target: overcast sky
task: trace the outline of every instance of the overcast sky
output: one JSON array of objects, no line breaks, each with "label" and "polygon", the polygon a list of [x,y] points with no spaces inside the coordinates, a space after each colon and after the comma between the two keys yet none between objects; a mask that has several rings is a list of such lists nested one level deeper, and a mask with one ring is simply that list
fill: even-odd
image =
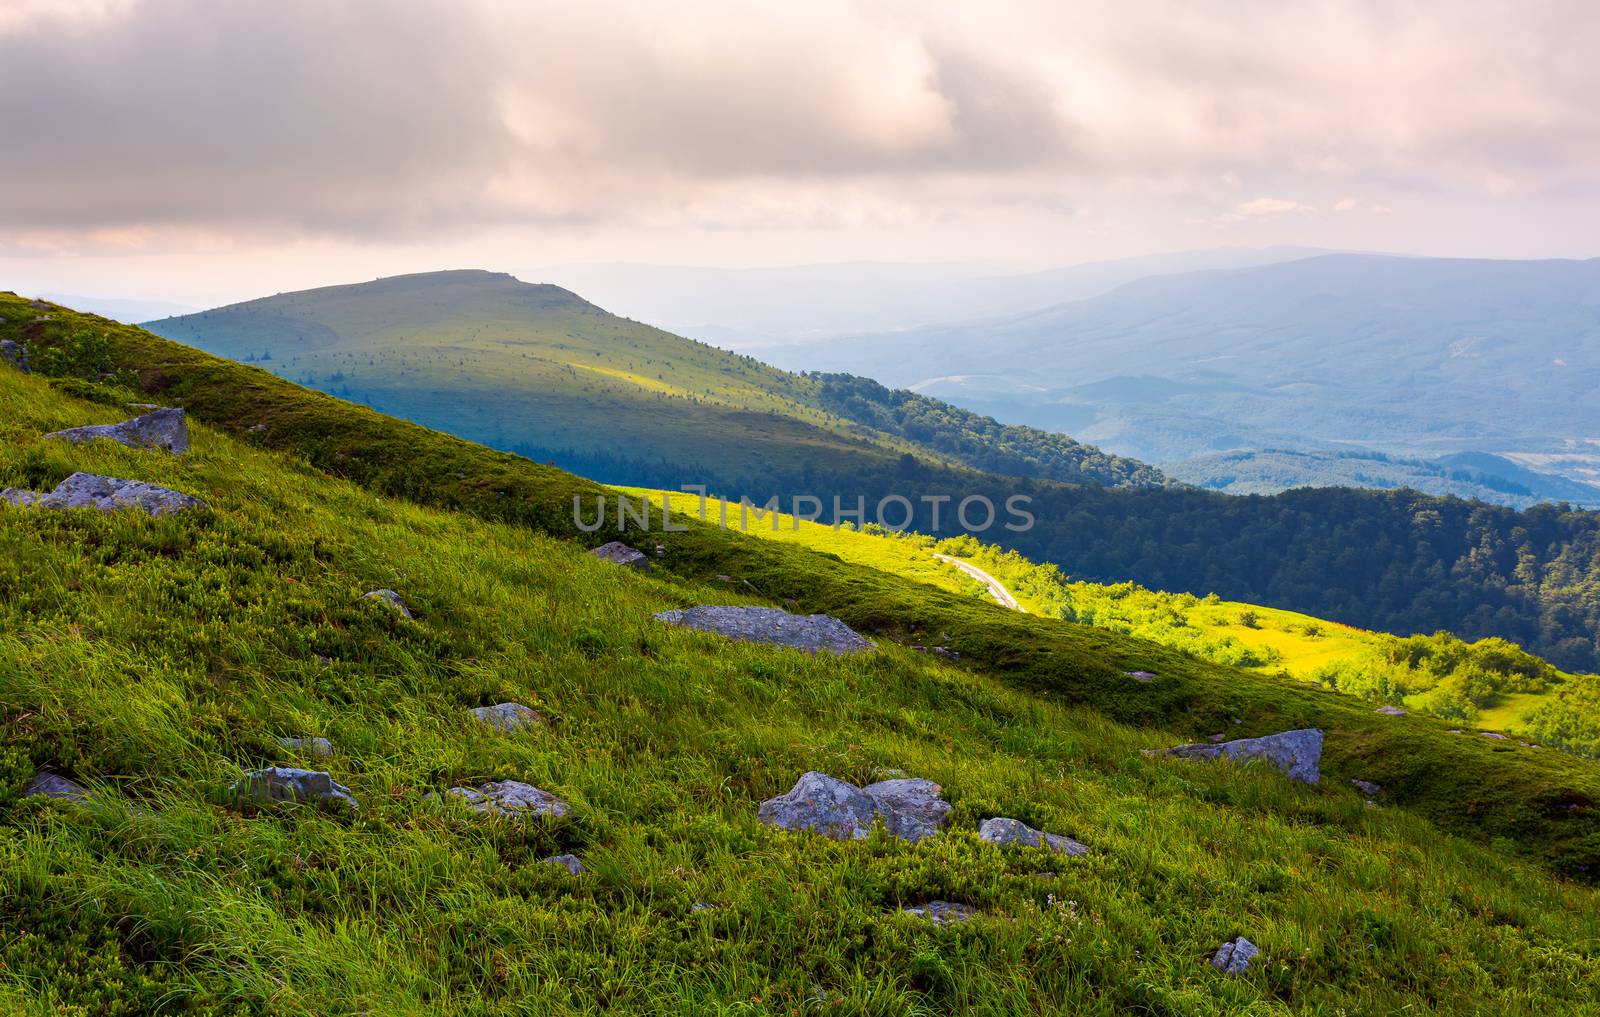
[{"label": "overcast sky", "polygon": [[956,261],[1033,268],[1159,251],[1278,244],[1501,257],[1600,256],[1600,14],[1591,2],[1106,2],[661,2],[441,0],[0,0],[0,288],[215,303],[286,289],[443,267],[489,267],[536,280],[538,265],[601,260],[737,266],[866,260]]}]

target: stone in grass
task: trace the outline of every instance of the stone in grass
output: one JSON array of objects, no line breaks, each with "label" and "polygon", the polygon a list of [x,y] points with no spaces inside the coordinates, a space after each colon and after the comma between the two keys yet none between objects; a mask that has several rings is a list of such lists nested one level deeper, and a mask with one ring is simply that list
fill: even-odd
[{"label": "stone in grass", "polygon": [[105,512],[126,508],[133,508],[154,516],[168,515],[189,508],[206,508],[205,503],[189,495],[148,483],[79,472],[72,474],[47,495],[13,488],[0,492],[0,498],[17,506],[50,509],[67,509],[90,508]]},{"label": "stone in grass", "polygon": [[489,706],[477,707],[470,710],[471,715],[484,725],[502,733],[513,733],[543,725],[543,718],[536,711],[522,704],[511,702],[507,702]]},{"label": "stone in grass", "polygon": [[[27,348],[13,340],[0,340],[0,360],[25,373],[30,373],[30,368]],[[5,319],[0,319],[1,324]]]},{"label": "stone in grass", "polygon": [[1358,778],[1351,778],[1349,783],[1368,797],[1375,797],[1382,793],[1382,787],[1377,783]]},{"label": "stone in grass", "polygon": [[1125,676],[1143,683],[1151,683],[1157,676],[1152,672],[1141,670],[1123,672]]},{"label": "stone in grass", "polygon": [[1213,760],[1224,756],[1239,762],[1264,760],[1283,772],[1290,779],[1313,785],[1318,783],[1323,733],[1318,729],[1299,729],[1257,738],[1239,739],[1218,744],[1188,744],[1161,750],[1150,750],[1155,754],[1198,760]]},{"label": "stone in grass", "polygon": [[330,740],[324,737],[299,737],[285,736],[278,739],[279,745],[289,751],[300,752],[317,757],[327,757],[333,755],[333,746]]},{"label": "stone in grass", "polygon": [[541,860],[544,863],[558,866],[565,869],[570,874],[574,876],[582,874],[586,870],[580,859],[574,854],[561,854],[547,857]]},{"label": "stone in grass", "polygon": [[89,801],[92,796],[88,789],[68,779],[52,773],[42,772],[31,779],[24,787],[22,797],[46,797],[59,800],[81,803]]},{"label": "stone in grass", "polygon": [[1508,736],[1504,734],[1496,732],[1482,731],[1478,733],[1483,737],[1494,740],[1508,740]]},{"label": "stone in grass", "polygon": [[363,593],[362,600],[376,600],[380,601],[409,620],[415,616],[396,591],[386,588]]},{"label": "stone in grass", "polygon": [[940,785],[930,780],[919,778],[893,778],[869,785],[861,790],[872,800],[876,813],[883,817],[888,834],[915,843],[935,835],[946,822],[951,806],[941,798],[942,789]]},{"label": "stone in grass", "polygon": [[76,444],[102,439],[110,440],[132,448],[158,448],[177,454],[187,452],[190,446],[185,411],[179,408],[163,408],[116,424],[81,426],[47,434],[45,438],[60,438]]},{"label": "stone in grass", "polygon": [[1392,716],[1403,716],[1407,715],[1407,711],[1402,708],[1387,704],[1377,708],[1374,712],[1381,715]]},{"label": "stone in grass", "polygon": [[864,839],[869,836],[875,819],[881,816],[889,834],[914,843],[935,834],[945,822],[951,807],[939,797],[942,788],[932,781],[915,778],[890,779],[863,788],[812,770],[802,775],[788,793],[762,802],[757,817],[764,824],[790,830],[815,832],[838,840]]},{"label": "stone in grass", "polygon": [[651,564],[644,553],[619,541],[612,541],[590,551],[591,555],[602,560],[640,571],[647,572],[651,570]]},{"label": "stone in grass", "polygon": [[1241,936],[1234,940],[1221,944],[1211,959],[1211,965],[1226,974],[1235,976],[1242,975],[1247,971],[1251,959],[1259,954],[1259,948],[1247,939]]},{"label": "stone in grass", "polygon": [[1021,844],[1032,847],[1045,847],[1054,852],[1074,857],[1078,857],[1088,853],[1089,847],[1070,837],[1040,831],[1014,819],[1002,817],[986,819],[980,825],[978,837],[982,840],[998,845]]},{"label": "stone in grass", "polygon": [[762,643],[814,653],[854,654],[870,650],[873,645],[838,619],[827,615],[797,615],[774,608],[701,605],[682,610],[670,610],[653,615],[656,620],[743,641]]},{"label": "stone in grass", "polygon": [[232,790],[236,797],[249,798],[258,802],[304,802],[353,811],[358,809],[358,802],[347,788],[333,781],[329,773],[294,768],[272,767],[248,772],[244,778],[234,784]]},{"label": "stone in grass", "polygon": [[907,906],[901,909],[902,913],[909,915],[928,918],[936,925],[966,922],[979,915],[978,910],[966,904],[944,901],[931,901],[923,904]]},{"label": "stone in grass", "polygon": [[570,811],[567,804],[551,794],[526,783],[508,780],[484,783],[476,788],[456,787],[449,789],[449,793],[461,799],[469,809],[477,813],[514,816],[526,814],[538,817],[562,818]]}]

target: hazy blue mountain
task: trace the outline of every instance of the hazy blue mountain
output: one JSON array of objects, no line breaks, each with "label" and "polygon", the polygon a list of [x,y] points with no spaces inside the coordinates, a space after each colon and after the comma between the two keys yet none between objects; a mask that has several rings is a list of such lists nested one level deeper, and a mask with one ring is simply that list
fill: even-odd
[{"label": "hazy blue mountain", "polygon": [[607,263],[556,265],[538,270],[541,278],[580,293],[613,312],[737,350],[811,342],[867,331],[896,331],[952,321],[1010,316],[1105,293],[1130,281],[1157,274],[1254,266],[1325,253],[1311,248],[1277,247],[1265,249],[1226,249],[1173,253],[1089,263],[1031,273],[1001,273],[977,264],[863,262],[738,269]]},{"label": "hazy blue mountain", "polygon": [[133,324],[147,320],[191,313],[200,309],[193,306],[167,301],[125,298],[110,298],[54,293],[41,294],[43,299],[108,318],[122,323]]},{"label": "hazy blue mountain", "polygon": [[1141,279],[1099,296],[1008,319],[879,334],[768,352],[778,364],[862,373],[1020,423],[1066,431],[1117,453],[1170,464],[1223,451],[1277,448],[1332,450],[1352,444],[1414,459],[1474,451],[1506,456],[1522,467],[1578,480],[1592,478],[1600,458],[1600,260],[1497,261],[1334,254],[1245,269],[1186,273]]}]

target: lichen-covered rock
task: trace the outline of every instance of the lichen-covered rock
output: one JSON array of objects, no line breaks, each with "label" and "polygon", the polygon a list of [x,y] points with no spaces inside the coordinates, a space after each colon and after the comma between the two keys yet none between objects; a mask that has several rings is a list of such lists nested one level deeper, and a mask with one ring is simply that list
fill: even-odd
[{"label": "lichen-covered rock", "polygon": [[42,772],[31,779],[23,788],[22,797],[47,797],[59,800],[78,802],[88,802],[92,795],[86,788],[68,779],[52,773]]},{"label": "lichen-covered rock", "polygon": [[626,567],[646,572],[651,571],[651,564],[644,553],[619,541],[613,541],[589,551],[591,555],[602,560]]},{"label": "lichen-covered rock", "polygon": [[998,845],[1020,844],[1032,847],[1045,847],[1054,852],[1076,857],[1086,854],[1089,850],[1087,846],[1070,837],[1044,832],[1031,827],[1016,819],[997,817],[984,820],[979,827],[979,839]]},{"label": "lichen-covered rock", "polygon": [[137,509],[154,516],[165,515],[192,508],[206,508],[205,503],[189,495],[148,483],[79,472],[72,474],[47,495],[13,488],[0,492],[0,498],[18,506],[51,509],[91,508],[107,512],[125,508]]},{"label": "lichen-covered rock", "polygon": [[180,454],[188,451],[190,446],[184,409],[163,408],[117,424],[81,426],[47,434],[45,438],[59,438],[75,443],[83,443],[101,439],[110,440],[134,448],[157,448]]},{"label": "lichen-covered rock", "polygon": [[1211,960],[1212,965],[1225,974],[1237,976],[1246,973],[1252,958],[1259,954],[1259,948],[1247,939],[1241,936],[1232,941],[1223,943],[1214,954]]},{"label": "lichen-covered rock", "polygon": [[477,707],[470,710],[471,715],[486,726],[503,733],[513,733],[542,725],[544,720],[536,711],[524,705],[512,702],[508,702],[489,706]]},{"label": "lichen-covered rock", "polygon": [[546,857],[542,859],[542,863],[556,865],[562,867],[570,874],[575,876],[581,874],[586,870],[580,859],[574,854],[563,854]]},{"label": "lichen-covered rock", "polygon": [[324,737],[295,737],[285,736],[278,739],[280,746],[291,751],[300,752],[317,757],[327,757],[333,755],[333,747],[331,741]]},{"label": "lichen-covered rock", "polygon": [[27,348],[13,340],[0,340],[0,360],[19,370],[23,373],[30,373],[30,367]]},{"label": "lichen-covered rock", "polygon": [[330,774],[325,772],[283,767],[272,767],[247,773],[244,778],[233,785],[235,797],[247,798],[260,802],[277,801],[311,803],[354,811],[358,809],[357,801],[347,788],[333,781]]},{"label": "lichen-covered rock", "polygon": [[916,842],[937,834],[947,819],[951,806],[940,797],[942,789],[935,781],[919,778],[898,778],[881,781],[861,789],[872,801],[877,814],[883,817],[887,831],[892,835],[909,841]]},{"label": "lichen-covered rock", "polygon": [[362,599],[378,600],[397,612],[405,618],[410,619],[414,617],[411,610],[395,590],[384,588],[364,593]]},{"label": "lichen-covered rock", "polygon": [[877,811],[875,801],[861,789],[852,784],[815,771],[809,771],[801,776],[788,793],[765,801],[759,806],[758,819],[764,824],[791,830],[809,830],[837,840],[862,839],[868,837]]},{"label": "lichen-covered rock", "polygon": [[966,904],[944,901],[932,901],[922,904],[903,907],[902,912],[909,915],[928,918],[936,925],[969,921],[979,913],[976,909]]},{"label": "lichen-covered rock", "polygon": [[1196,760],[1207,760],[1225,757],[1241,762],[1264,759],[1291,779],[1309,784],[1318,784],[1323,732],[1318,729],[1298,729],[1267,736],[1229,741],[1218,744],[1191,744],[1158,750],[1158,754]]},{"label": "lichen-covered rock", "polygon": [[456,787],[449,789],[450,794],[462,800],[469,809],[478,813],[515,816],[528,815],[539,817],[561,818],[568,814],[569,808],[566,803],[555,796],[529,784],[508,780],[485,783],[476,788]]},{"label": "lichen-covered rock", "polygon": [[653,616],[657,620],[743,641],[762,643],[816,653],[854,654],[869,650],[873,645],[838,619],[827,615],[795,615],[778,609],[744,606],[720,606],[702,605],[686,609],[661,612]]}]

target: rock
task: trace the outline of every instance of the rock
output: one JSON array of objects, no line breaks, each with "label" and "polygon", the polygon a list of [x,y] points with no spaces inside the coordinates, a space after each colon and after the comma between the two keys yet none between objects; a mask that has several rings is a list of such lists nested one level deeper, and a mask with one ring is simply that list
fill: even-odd
[{"label": "rock", "polygon": [[463,800],[468,808],[478,813],[513,815],[529,814],[540,817],[561,818],[568,814],[569,807],[557,797],[526,783],[508,780],[485,783],[477,788],[457,787],[449,789],[449,793]]},{"label": "rock", "polygon": [[1211,964],[1223,973],[1236,976],[1244,974],[1248,968],[1250,960],[1259,954],[1259,948],[1242,936],[1232,941],[1223,943],[1211,959]]},{"label": "rock", "polygon": [[940,797],[942,787],[933,781],[919,778],[894,778],[873,784],[861,789],[872,801],[878,814],[884,818],[886,829],[892,835],[914,843],[936,834],[946,821],[951,806]]},{"label": "rock", "polygon": [[1351,778],[1349,783],[1359,790],[1365,795],[1371,797],[1375,797],[1382,793],[1382,787],[1377,783],[1357,778]]},{"label": "rock", "polygon": [[1381,715],[1392,716],[1403,716],[1407,715],[1407,710],[1391,705],[1384,705],[1377,708],[1374,712]]},{"label": "rock", "polygon": [[1015,819],[996,817],[981,822],[978,836],[982,840],[998,845],[1021,844],[1032,847],[1045,847],[1054,852],[1074,857],[1079,857],[1088,853],[1089,847],[1067,836],[1048,833],[1033,828]]},{"label": "rock", "polygon": [[326,757],[333,755],[333,747],[331,741],[323,737],[293,737],[285,736],[278,739],[280,746],[290,751],[301,752],[311,756]]},{"label": "rock", "polygon": [[642,552],[619,541],[613,541],[589,551],[591,555],[604,561],[646,572],[651,571],[651,565],[647,557]]},{"label": "rock", "polygon": [[929,918],[935,925],[964,922],[968,921],[977,916],[979,912],[969,905],[945,901],[932,901],[919,905],[908,906],[901,909],[902,913],[910,915]]},{"label": "rock", "polygon": [[1265,760],[1283,772],[1291,779],[1310,784],[1318,784],[1323,732],[1318,729],[1299,729],[1256,738],[1239,739],[1218,744],[1197,744],[1183,745],[1157,751],[1162,755],[1199,760],[1217,759],[1224,755],[1236,761]]},{"label": "rock", "polygon": [[691,906],[691,912],[696,913],[714,909],[714,905],[704,901],[695,901]]},{"label": "rock", "polygon": [[718,606],[702,605],[683,610],[664,611],[653,616],[657,620],[743,641],[763,643],[815,653],[852,654],[871,650],[872,644],[836,618],[826,615],[795,615],[778,609],[744,606]]},{"label": "rock", "polygon": [[2,340],[0,344],[0,359],[24,373],[30,373],[30,368],[27,348],[13,340]]},{"label": "rock", "polygon": [[1508,736],[1504,734],[1496,732],[1483,732],[1478,733],[1483,737],[1496,740],[1508,740]]},{"label": "rock", "polygon": [[540,726],[544,723],[542,716],[529,707],[513,702],[508,702],[489,706],[473,708],[469,713],[486,726],[503,733],[513,733],[526,729]]},{"label": "rock", "polygon": [[205,503],[188,495],[148,483],[79,472],[71,475],[47,495],[13,488],[0,493],[0,498],[16,505],[52,509],[92,508],[107,512],[132,507],[157,517],[192,508],[206,508]]},{"label": "rock", "polygon": [[936,646],[931,650],[935,655],[945,659],[955,661],[960,660],[961,656],[959,652],[944,646]]},{"label": "rock", "polygon": [[1209,736],[1209,741],[1213,743],[1220,743],[1226,740],[1227,736],[1225,732],[1219,732]]},{"label": "rock", "polygon": [[160,448],[176,454],[187,452],[190,448],[184,409],[166,407],[117,424],[81,426],[47,434],[45,438],[60,438],[77,444],[104,438],[132,448]]},{"label": "rock", "polygon": [[764,824],[791,830],[809,830],[837,840],[863,839],[869,835],[877,810],[873,798],[856,786],[815,771],[810,771],[802,775],[788,793],[765,801],[759,806],[758,819]]},{"label": "rock", "polygon": [[384,588],[365,593],[361,599],[375,599],[382,602],[409,620],[414,617],[412,612],[397,592],[391,589]]},{"label": "rock", "polygon": [[541,862],[548,864],[557,865],[565,869],[570,874],[576,876],[586,871],[581,861],[576,855],[568,854],[545,857]]},{"label": "rock", "polygon": [[68,779],[52,773],[42,772],[32,778],[24,787],[21,797],[46,797],[54,799],[81,803],[89,801],[92,796],[88,789]]},{"label": "rock", "polygon": [[1151,672],[1141,670],[1124,672],[1125,676],[1146,684],[1155,680],[1156,675]]},{"label": "rock", "polygon": [[667,549],[665,545],[658,543],[654,546],[655,557],[660,558],[665,556]]},{"label": "rock", "polygon": [[233,785],[233,792],[238,797],[248,797],[259,802],[276,801],[307,802],[332,806],[353,811],[358,809],[358,803],[348,789],[334,782],[329,773],[292,768],[272,767],[248,772],[244,778]]}]

